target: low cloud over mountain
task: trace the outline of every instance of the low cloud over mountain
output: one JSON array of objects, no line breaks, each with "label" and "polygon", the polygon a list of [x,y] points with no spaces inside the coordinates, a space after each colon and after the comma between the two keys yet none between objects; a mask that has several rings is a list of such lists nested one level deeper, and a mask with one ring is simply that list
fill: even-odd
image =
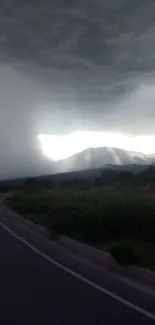
[{"label": "low cloud over mountain", "polygon": [[129,165],[136,164],[147,165],[151,164],[155,162],[155,158],[148,155],[143,154],[135,152],[132,152],[121,149],[112,148],[108,148],[104,147],[106,148],[90,148],[69,158],[62,160],[61,160],[55,164],[57,172],[63,172],[79,170],[98,168],[108,164],[119,165]]},{"label": "low cloud over mountain", "polygon": [[[141,135],[154,135],[155,113],[155,30],[155,0],[81,0],[77,1],[63,0],[1,0],[0,5],[0,171],[0,176],[21,175],[36,173],[40,170],[37,159],[44,160],[37,138],[38,134],[67,134],[74,131],[83,130],[90,130],[107,132],[120,132],[124,134]],[[151,152],[155,152],[154,147]]]}]

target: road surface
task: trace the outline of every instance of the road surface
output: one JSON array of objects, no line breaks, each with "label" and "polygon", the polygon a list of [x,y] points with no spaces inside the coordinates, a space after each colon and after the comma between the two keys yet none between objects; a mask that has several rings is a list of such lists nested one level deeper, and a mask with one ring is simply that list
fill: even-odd
[{"label": "road surface", "polygon": [[104,274],[64,254],[53,245],[49,244],[47,240],[34,233],[21,223],[0,214],[0,324],[29,324],[64,324],[70,325],[103,324],[108,325],[117,324],[126,325],[130,324],[141,325],[146,325],[155,324],[155,297],[120,282],[106,274]]}]

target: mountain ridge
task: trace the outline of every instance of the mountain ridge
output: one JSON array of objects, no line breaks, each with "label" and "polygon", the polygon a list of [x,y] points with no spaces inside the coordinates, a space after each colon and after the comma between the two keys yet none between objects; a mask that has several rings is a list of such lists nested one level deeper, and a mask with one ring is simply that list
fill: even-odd
[{"label": "mountain ridge", "polygon": [[94,148],[90,147],[85,150],[74,155],[68,158],[59,160],[60,161],[55,162],[56,170],[59,172],[65,172],[83,170],[88,169],[99,168],[105,165],[111,164],[114,165],[125,165],[136,164],[147,165],[151,164],[155,162],[155,157],[153,154],[149,155],[142,153],[132,151],[128,151],[124,149],[118,148],[104,147]]}]

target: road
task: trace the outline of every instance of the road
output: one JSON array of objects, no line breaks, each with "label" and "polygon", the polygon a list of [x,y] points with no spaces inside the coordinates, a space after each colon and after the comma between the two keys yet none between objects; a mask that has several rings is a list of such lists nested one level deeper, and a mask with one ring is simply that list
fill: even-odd
[{"label": "road", "polygon": [[109,276],[87,266],[64,254],[55,247],[54,243],[49,245],[48,241],[31,231],[21,223],[6,217],[0,214],[0,324],[45,324],[65,324],[69,325],[92,324],[104,324],[108,325],[115,324],[137,324],[144,325],[155,324],[155,298],[139,290],[117,281]]}]

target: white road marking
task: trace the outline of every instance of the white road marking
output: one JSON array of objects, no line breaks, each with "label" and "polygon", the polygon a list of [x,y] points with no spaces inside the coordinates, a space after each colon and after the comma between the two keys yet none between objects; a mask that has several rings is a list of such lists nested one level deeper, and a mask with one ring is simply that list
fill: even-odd
[{"label": "white road marking", "polygon": [[110,297],[123,304],[128,307],[153,320],[155,320],[155,314],[153,314],[137,306],[115,294],[110,291],[107,290],[93,282],[89,280],[77,273],[57,262],[39,250],[27,241],[15,233],[8,227],[1,222],[0,221],[0,226],[1,226],[8,232],[17,239],[27,246],[36,253],[51,263],[80,280]]}]

